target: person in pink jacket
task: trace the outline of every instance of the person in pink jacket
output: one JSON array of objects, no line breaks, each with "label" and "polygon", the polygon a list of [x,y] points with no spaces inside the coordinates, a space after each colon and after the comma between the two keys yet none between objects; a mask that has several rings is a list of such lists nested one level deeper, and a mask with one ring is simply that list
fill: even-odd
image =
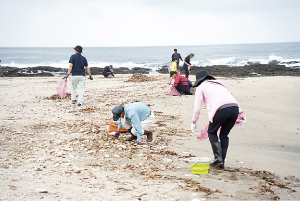
[{"label": "person in pink jacket", "polygon": [[[236,100],[229,92],[222,83],[223,82],[216,80],[213,76],[208,75],[207,71],[200,71],[196,73],[196,81],[193,87],[197,87],[195,94],[194,108],[191,127],[193,133],[197,127],[196,123],[199,117],[200,111],[203,103],[207,110],[209,119],[208,134],[209,140],[211,144],[215,159],[211,164],[213,166],[219,166],[220,168],[224,168],[224,162],[228,148],[229,142],[228,134],[235,124],[238,116],[241,111]],[[217,132],[220,128],[219,138]]]}]

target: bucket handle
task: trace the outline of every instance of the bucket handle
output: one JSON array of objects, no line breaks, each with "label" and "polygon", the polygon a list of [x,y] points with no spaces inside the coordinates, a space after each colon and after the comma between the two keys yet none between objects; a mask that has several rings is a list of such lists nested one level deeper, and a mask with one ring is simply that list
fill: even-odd
[{"label": "bucket handle", "polygon": [[194,165],[198,163],[193,163],[190,167],[190,168],[194,166]]}]

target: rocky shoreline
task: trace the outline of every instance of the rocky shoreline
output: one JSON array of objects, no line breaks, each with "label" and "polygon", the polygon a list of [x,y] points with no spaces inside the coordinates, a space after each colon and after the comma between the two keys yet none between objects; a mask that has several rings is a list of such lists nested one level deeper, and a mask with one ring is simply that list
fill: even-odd
[{"label": "rocky shoreline", "polygon": [[[191,66],[190,73],[191,75],[195,75],[199,70],[207,70],[209,74],[216,76],[225,77],[246,77],[269,76],[300,76],[300,67],[287,67],[284,65],[279,65],[275,62],[267,64],[252,63],[244,66],[239,66],[233,67],[222,65],[209,66],[205,67]],[[66,74],[68,68],[59,68],[48,66],[43,66],[22,68],[3,66],[2,65],[0,75],[6,77],[41,77],[62,76]],[[135,67],[131,69],[127,67],[122,67],[118,68],[114,68],[114,74],[136,74],[134,73],[149,74],[152,69],[148,68]],[[103,68],[97,67],[92,67],[90,68],[92,75],[101,75]],[[160,74],[168,74],[168,66],[163,66],[156,71]],[[179,69],[181,74],[185,74],[181,65]]]}]

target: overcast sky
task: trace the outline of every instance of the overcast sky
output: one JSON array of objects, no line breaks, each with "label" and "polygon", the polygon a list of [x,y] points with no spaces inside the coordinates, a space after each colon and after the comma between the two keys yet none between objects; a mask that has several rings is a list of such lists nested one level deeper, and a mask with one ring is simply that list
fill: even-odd
[{"label": "overcast sky", "polygon": [[114,46],[160,46],[226,44],[284,42],[293,42],[300,41],[300,28],[299,24],[300,14],[300,0],[48,0],[0,0],[0,47],[72,47],[77,44],[87,47]]}]

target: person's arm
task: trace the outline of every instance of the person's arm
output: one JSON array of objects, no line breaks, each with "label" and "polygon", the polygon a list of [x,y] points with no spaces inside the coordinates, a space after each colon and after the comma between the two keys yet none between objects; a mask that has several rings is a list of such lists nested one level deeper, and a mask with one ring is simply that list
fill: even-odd
[{"label": "person's arm", "polygon": [[179,53],[179,58],[180,58],[182,62],[183,60],[180,54]]},{"label": "person's arm", "polygon": [[72,70],[73,64],[71,63],[69,63],[68,73],[66,74],[70,74]]},{"label": "person's arm", "polygon": [[[123,128],[122,127],[121,119],[119,117],[118,123],[118,127],[117,131],[121,131],[119,130]],[[125,118],[125,117],[124,116],[124,118]]]},{"label": "person's arm", "polygon": [[175,78],[175,81],[173,86],[176,87],[177,87],[180,81],[180,77],[178,76],[181,76],[177,74]]},{"label": "person's arm", "polygon": [[171,83],[173,79],[173,78],[172,76],[169,82],[170,85]]},{"label": "person's arm", "polygon": [[196,123],[199,118],[200,113],[202,106],[203,100],[203,96],[202,91],[198,88],[196,91],[195,95],[194,108],[193,112],[192,123]]},{"label": "person's arm", "polygon": [[136,131],[137,137],[137,141],[141,142],[143,134],[143,129],[139,118],[137,114],[138,113],[134,113],[134,114],[130,116],[131,124],[135,129]]},{"label": "person's arm", "polygon": [[91,77],[91,74],[90,70],[88,66],[85,66],[87,72]]}]

